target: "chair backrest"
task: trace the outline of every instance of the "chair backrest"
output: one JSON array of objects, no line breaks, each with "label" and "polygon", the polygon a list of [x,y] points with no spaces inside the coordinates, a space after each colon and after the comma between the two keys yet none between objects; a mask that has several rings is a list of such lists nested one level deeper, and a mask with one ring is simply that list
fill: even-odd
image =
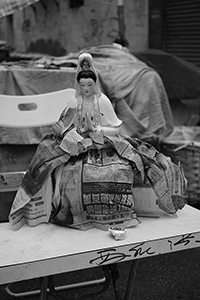
[{"label": "chair backrest", "polygon": [[20,96],[12,95],[4,95],[0,94],[0,126],[7,127],[34,127],[50,125],[54,124],[58,119],[62,111],[65,107],[67,103],[75,94],[75,90],[71,88],[67,89],[49,93],[33,95],[24,95]]}]

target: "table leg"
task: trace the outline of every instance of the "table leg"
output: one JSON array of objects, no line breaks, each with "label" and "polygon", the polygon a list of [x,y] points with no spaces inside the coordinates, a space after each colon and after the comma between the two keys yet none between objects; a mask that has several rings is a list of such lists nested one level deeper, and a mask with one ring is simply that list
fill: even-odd
[{"label": "table leg", "polygon": [[[96,293],[82,296],[82,299],[89,296],[93,295],[97,295],[103,293],[108,287],[110,283],[110,277],[112,278],[113,286],[115,294],[115,300],[119,300],[119,292],[117,286],[117,280],[119,277],[119,273],[116,264],[112,264],[104,267],[104,271],[106,278],[105,284],[101,291],[97,292]],[[40,300],[47,300],[47,288],[49,288],[51,295],[57,300],[65,299],[57,294],[55,289],[54,286],[53,280],[53,276],[47,276],[42,278],[41,279],[41,287]],[[124,300],[130,300],[133,288],[137,270],[139,261],[138,259],[132,261],[126,289]]]},{"label": "table leg", "polygon": [[41,286],[40,296],[40,300],[47,300],[47,294],[48,280],[48,276],[44,276],[46,277],[40,278]]},{"label": "table leg", "polygon": [[131,264],[131,267],[128,280],[124,300],[130,300],[131,298],[131,296],[133,288],[134,283],[136,276],[136,274],[139,262],[139,259],[135,259],[137,260],[133,260]]},{"label": "table leg", "polygon": [[104,272],[105,278],[105,282],[103,283],[103,287],[98,291],[96,291],[92,293],[88,293],[80,297],[81,300],[85,300],[90,298],[93,297],[94,297],[95,300],[95,296],[99,296],[99,295],[104,293],[109,287],[110,286],[111,278],[110,265],[107,265],[102,267]]},{"label": "table leg", "polygon": [[54,277],[55,276],[52,275],[48,276],[48,286],[50,293],[51,296],[56,300],[67,300],[66,298],[59,295],[58,294],[55,288],[54,283]]},{"label": "table leg", "polygon": [[56,300],[67,300],[67,299],[59,295],[55,289],[53,278],[53,275],[49,275],[51,276],[46,276],[42,278],[40,278],[41,285],[40,296],[40,300],[47,300],[48,298],[48,290],[46,289],[49,289],[49,294]]},{"label": "table leg", "polygon": [[117,264],[113,264],[109,266],[111,267],[110,268],[112,280],[115,295],[115,299],[118,300],[120,299],[119,291],[118,289],[117,280],[119,277],[119,273],[118,269]]}]

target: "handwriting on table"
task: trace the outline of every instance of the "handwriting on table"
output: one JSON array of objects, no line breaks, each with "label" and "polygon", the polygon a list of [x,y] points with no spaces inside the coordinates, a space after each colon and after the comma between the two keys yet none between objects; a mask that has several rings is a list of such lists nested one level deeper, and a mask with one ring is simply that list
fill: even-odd
[{"label": "handwriting on table", "polygon": [[90,260],[90,264],[96,263],[97,265],[101,265],[105,263],[111,262],[111,261],[115,262],[119,262],[124,260],[125,258],[130,257],[132,256],[127,254],[126,254],[122,252],[117,252],[117,249],[113,248],[109,249],[103,250],[97,252],[98,256],[95,258]]},{"label": "handwriting on table", "polygon": [[[130,246],[122,246],[121,249],[115,248],[110,248],[97,251],[97,256],[89,261],[90,264],[95,264],[99,266],[109,263],[115,263],[127,260],[133,258],[139,258],[151,256],[158,254],[164,253],[168,253],[171,251],[179,250],[189,248],[191,243],[200,243],[200,236],[198,240],[194,234],[186,234],[179,237],[174,237],[170,239],[164,240],[166,239],[153,241],[137,243],[137,244]],[[165,249],[162,252],[162,247]]]},{"label": "handwriting on table", "polygon": [[95,258],[90,260],[90,264],[92,264],[94,263],[98,265],[101,265],[112,261],[113,262],[119,262],[124,260],[129,257],[130,258],[132,257],[137,258],[141,257],[146,254],[147,255],[151,255],[155,254],[155,251],[152,250],[151,246],[147,246],[147,243],[143,242],[136,245],[135,245],[128,249],[128,254],[127,254],[123,252],[119,252],[117,249],[113,248],[102,250],[101,250],[97,252],[98,256]]},{"label": "handwriting on table", "polygon": [[171,250],[175,247],[182,244],[183,246],[187,246],[193,239],[194,241],[195,236],[191,234],[185,234],[187,235],[183,235],[178,241],[174,242],[173,242],[170,240],[168,240],[170,246],[170,250]]}]

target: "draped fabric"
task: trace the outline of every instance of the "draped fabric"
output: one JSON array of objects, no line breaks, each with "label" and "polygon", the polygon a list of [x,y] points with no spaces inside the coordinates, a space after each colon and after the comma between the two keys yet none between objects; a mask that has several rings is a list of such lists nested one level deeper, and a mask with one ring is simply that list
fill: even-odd
[{"label": "draped fabric", "polygon": [[33,4],[41,0],[1,0],[0,3],[0,17],[4,17],[8,15],[13,14],[15,11],[23,9],[28,6]]}]

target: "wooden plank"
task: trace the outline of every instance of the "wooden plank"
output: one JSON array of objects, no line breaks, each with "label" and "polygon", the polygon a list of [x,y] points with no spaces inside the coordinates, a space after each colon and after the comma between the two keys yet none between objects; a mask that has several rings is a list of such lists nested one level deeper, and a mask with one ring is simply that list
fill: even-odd
[{"label": "wooden plank", "polygon": [[0,173],[0,192],[17,191],[26,172],[3,172],[5,173]]},{"label": "wooden plank", "polygon": [[30,163],[36,150],[37,146],[37,145],[33,144],[35,145],[0,145],[0,172],[8,172],[25,171],[27,170]]},{"label": "wooden plank", "polygon": [[25,174],[25,172],[11,172],[7,173],[0,173],[0,222],[4,222],[8,221],[8,217],[11,207],[13,201],[16,193],[18,189]]},{"label": "wooden plank", "polygon": [[8,217],[11,207],[13,201],[16,193],[21,183],[23,177],[29,165],[36,150],[37,146],[36,144],[30,145],[11,145],[5,144],[7,145],[0,145],[0,222],[4,222],[8,221]]},{"label": "wooden plank", "polygon": [[15,191],[11,192],[0,193],[0,222],[6,222],[8,221],[8,217],[11,207],[13,201],[16,193],[16,191],[14,192]]}]

